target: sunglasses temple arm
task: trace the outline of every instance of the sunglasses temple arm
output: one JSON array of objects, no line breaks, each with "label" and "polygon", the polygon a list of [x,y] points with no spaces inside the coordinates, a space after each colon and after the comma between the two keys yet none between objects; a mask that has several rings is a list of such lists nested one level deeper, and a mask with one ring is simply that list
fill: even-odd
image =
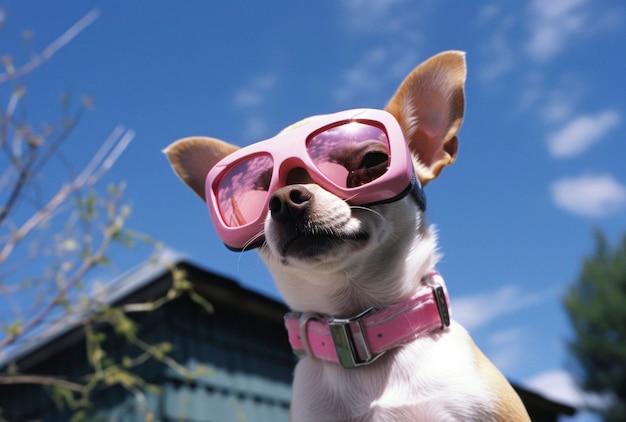
[{"label": "sunglasses temple arm", "polygon": [[411,182],[410,195],[414,198],[423,213],[426,209],[426,197],[423,188],[416,175],[414,171]]}]

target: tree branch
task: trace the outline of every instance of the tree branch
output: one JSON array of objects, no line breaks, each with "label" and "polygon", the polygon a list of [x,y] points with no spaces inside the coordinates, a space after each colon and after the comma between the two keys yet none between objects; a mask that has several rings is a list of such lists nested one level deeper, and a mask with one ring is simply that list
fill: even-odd
[{"label": "tree branch", "polygon": [[39,54],[34,57],[28,62],[16,70],[11,65],[6,72],[0,74],[0,84],[15,78],[18,78],[31,72],[48,60],[58,51],[70,42],[81,32],[95,21],[101,13],[95,9],[89,12],[79,20]]},{"label": "tree branch", "polygon": [[76,383],[59,378],[39,375],[30,375],[16,374],[6,375],[2,374],[0,377],[0,385],[26,384],[34,384],[54,386],[63,387],[76,392],[82,392],[84,389],[84,385]]},{"label": "tree branch", "polygon": [[[43,207],[34,214],[16,231],[12,235],[0,252],[0,265],[5,262],[17,244],[32,230],[50,217],[53,213],[68,197],[72,193],[86,186],[92,186],[105,174],[97,170],[104,168],[110,169],[112,163],[105,156],[117,158],[129,143],[134,135],[132,131],[126,132],[119,141],[115,135],[119,132],[119,126],[102,146],[83,171],[72,182],[61,187],[54,197]],[[113,152],[109,151],[113,148]],[[100,162],[104,159],[104,163]]]}]

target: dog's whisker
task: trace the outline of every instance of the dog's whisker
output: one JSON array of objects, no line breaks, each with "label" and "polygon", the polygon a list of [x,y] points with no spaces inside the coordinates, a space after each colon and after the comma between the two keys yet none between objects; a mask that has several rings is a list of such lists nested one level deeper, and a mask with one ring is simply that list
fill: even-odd
[{"label": "dog's whisker", "polygon": [[248,247],[258,242],[264,235],[264,230],[261,230],[253,236],[250,240],[246,242],[243,248],[243,252],[244,251],[248,250]]},{"label": "dog's whisker", "polygon": [[[261,230],[245,243],[241,251],[240,251],[237,263],[237,270],[239,271],[241,263],[241,259],[243,255],[244,252],[248,251],[248,248],[252,245],[256,243],[259,239],[263,237],[265,231]],[[264,240],[263,244],[264,246],[266,242]]]},{"label": "dog's whisker", "polygon": [[356,193],[351,196],[345,199],[347,203],[348,202],[349,204],[349,202],[357,197],[359,193]]},{"label": "dog's whisker", "polygon": [[381,218],[382,219],[384,219],[384,216],[380,213],[376,211],[371,208],[364,206],[355,205],[351,205],[350,208],[350,209],[355,210],[355,209],[362,210],[370,212],[375,215]]}]

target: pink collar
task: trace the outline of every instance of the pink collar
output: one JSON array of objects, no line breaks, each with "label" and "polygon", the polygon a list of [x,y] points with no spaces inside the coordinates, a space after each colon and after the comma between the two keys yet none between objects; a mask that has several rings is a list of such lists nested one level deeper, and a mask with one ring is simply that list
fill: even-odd
[{"label": "pink collar", "polygon": [[415,295],[389,308],[378,310],[371,308],[351,318],[342,319],[317,314],[294,312],[290,312],[285,315],[285,324],[291,346],[295,354],[302,356],[307,354],[325,361],[339,363],[344,367],[351,368],[362,366],[371,363],[387,351],[408,343],[421,336],[440,329],[444,329],[450,325],[450,315],[449,302],[443,278],[435,271],[422,281],[428,288],[420,289]]}]

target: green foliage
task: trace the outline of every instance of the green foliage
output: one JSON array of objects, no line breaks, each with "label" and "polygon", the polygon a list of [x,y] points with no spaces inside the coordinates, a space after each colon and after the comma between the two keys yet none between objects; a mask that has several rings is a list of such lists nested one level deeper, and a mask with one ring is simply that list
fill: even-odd
[{"label": "green foliage", "polygon": [[595,409],[602,415],[605,421],[626,421],[626,235],[615,248],[611,248],[603,234],[597,230],[595,234],[596,242],[596,250],[584,262],[578,278],[569,289],[564,298],[564,304],[575,333],[575,339],[567,344],[580,369],[580,385],[587,391],[604,395],[610,398],[608,407]]}]

